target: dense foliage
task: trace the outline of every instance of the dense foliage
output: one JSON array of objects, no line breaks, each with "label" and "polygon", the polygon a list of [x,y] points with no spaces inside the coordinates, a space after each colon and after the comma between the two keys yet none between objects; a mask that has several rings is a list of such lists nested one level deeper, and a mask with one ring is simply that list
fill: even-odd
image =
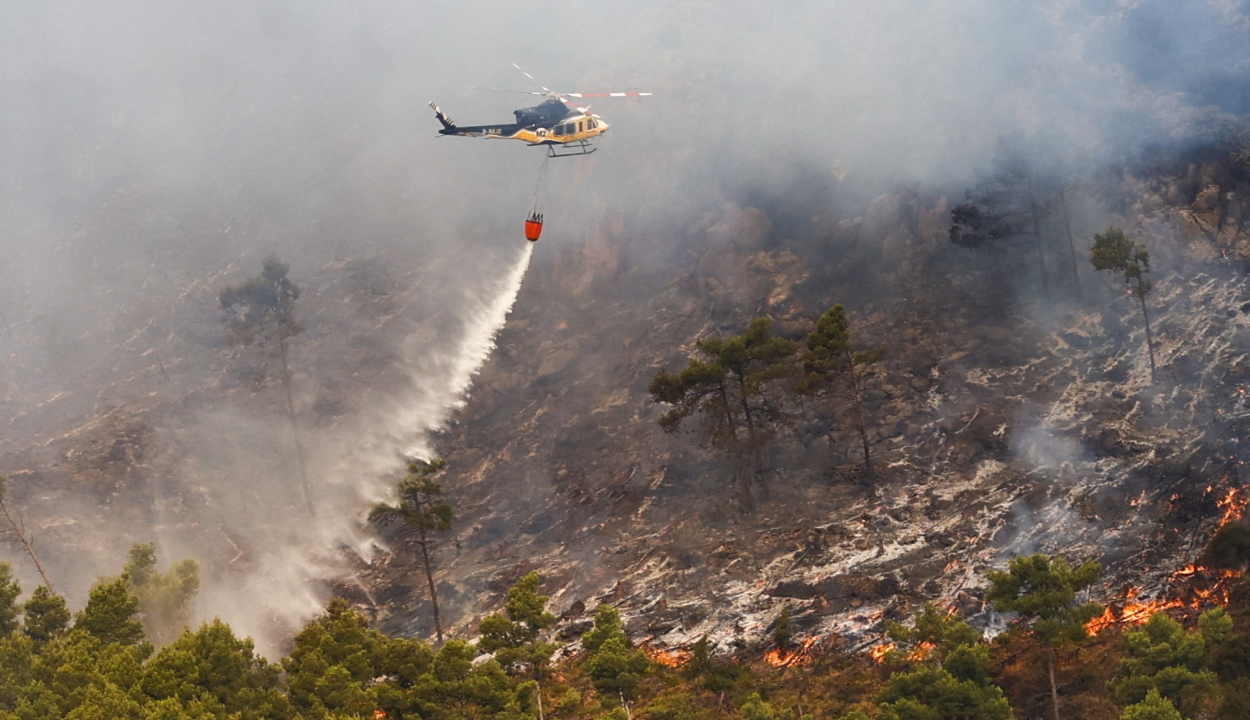
[{"label": "dense foliage", "polygon": [[[592,628],[563,652],[547,639],[555,624],[537,574],[524,575],[508,594],[502,612],[482,619],[476,644],[457,639],[435,647],[419,639],[385,637],[345,600],[335,599],[294,638],[288,655],[274,664],[256,654],[251,639],[239,638],[220,619],[185,629],[169,643],[155,649],[143,630],[151,621],[136,587],[177,588],[187,563],[157,573],[149,546],[135,546],[126,574],[100,581],[83,609],[71,614],[63,599],[40,584],[25,602],[7,564],[0,565],[0,720],[47,718],[221,719],[421,718],[431,720],[702,720],[805,720],[819,717],[851,720],[991,720],[1052,716],[1047,674],[1053,670],[1064,716],[1104,720],[1171,720],[1177,718],[1243,718],[1250,703],[1250,606],[1235,598],[1250,598],[1250,587],[1240,580],[1228,611],[1216,608],[1187,624],[1160,613],[1138,628],[1113,628],[1091,637],[1080,620],[1094,610],[1074,594],[1097,574],[1093,564],[1074,566],[1047,556],[1018,557],[1005,572],[991,573],[988,601],[1019,606],[1008,630],[989,641],[959,615],[933,604],[921,605],[911,617],[886,621],[889,650],[875,659],[827,637],[808,652],[796,640],[788,604],[779,614],[767,646],[748,646],[723,655],[704,637],[677,662],[656,663],[632,642],[618,609],[600,605]],[[804,655],[780,668],[764,662],[765,652],[785,645]]]}]

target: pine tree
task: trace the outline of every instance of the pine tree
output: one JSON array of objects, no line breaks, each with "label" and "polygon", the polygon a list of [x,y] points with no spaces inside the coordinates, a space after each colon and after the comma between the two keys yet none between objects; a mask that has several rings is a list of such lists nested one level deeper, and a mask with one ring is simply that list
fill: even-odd
[{"label": "pine tree", "polygon": [[1126,708],[1120,716],[1120,720],[1185,720],[1181,714],[1170,701],[1162,697],[1157,690],[1151,689],[1143,701]]},{"label": "pine tree", "polygon": [[555,616],[545,609],[548,598],[539,593],[540,578],[537,572],[531,572],[520,579],[508,592],[504,614],[492,614],[483,619],[479,625],[480,640],[479,647],[482,651],[494,653],[495,658],[504,669],[513,672],[520,672],[527,668],[531,669],[534,679],[539,678],[556,646],[540,640],[541,632],[555,623]]},{"label": "pine tree", "polygon": [[129,583],[125,575],[101,583],[91,590],[87,604],[76,617],[75,628],[84,630],[104,643],[115,643],[123,645],[133,645],[142,641],[144,636],[141,622],[135,618],[138,608],[138,599],[130,590]]},{"label": "pine tree", "polygon": [[772,627],[772,639],[775,647],[779,650],[785,652],[789,652],[792,647],[794,633],[791,627],[791,617],[789,605],[784,605],[774,620]]},{"label": "pine tree", "polygon": [[304,331],[304,327],[294,317],[295,301],[300,297],[301,289],[286,276],[290,267],[271,254],[263,261],[261,275],[224,289],[219,293],[219,302],[227,329],[227,341],[232,344],[247,346],[254,344],[268,348],[280,361],[281,381],[285,394],[287,412],[295,446],[304,499],[309,517],[315,514],[309,483],[305,456],[294,406],[288,357],[289,341]]},{"label": "pine tree", "polygon": [[24,605],[24,615],[23,632],[37,642],[45,642],[65,632],[72,617],[64,598],[51,592],[46,585],[40,585],[33,592]]},{"label": "pine tree", "polygon": [[608,605],[602,605],[597,609],[594,627],[582,636],[583,646],[588,653],[585,669],[597,691],[603,696],[632,700],[634,695],[651,665],[650,659],[641,651],[634,648],[628,636],[625,632],[616,608]]},{"label": "pine tree", "polygon": [[181,711],[197,702],[220,707],[223,714],[265,709],[274,714],[289,708],[289,702],[278,690],[278,668],[256,655],[251,639],[238,639],[228,625],[218,618],[194,631],[187,630],[171,644],[163,648],[144,666],[140,685],[146,696],[158,701],[173,699]]},{"label": "pine tree", "polygon": [[804,364],[804,375],[799,384],[800,392],[812,392],[823,387],[832,386],[841,380],[852,402],[855,418],[855,426],[861,440],[865,467],[865,478],[871,480],[873,474],[863,397],[866,386],[868,368],[879,361],[885,352],[883,348],[857,352],[852,345],[848,319],[843,305],[835,304],[818,320],[816,329],[807,336],[807,349],[803,356]]},{"label": "pine tree", "polygon": [[1085,624],[1102,613],[1103,608],[1095,603],[1077,604],[1076,595],[1096,581],[1102,567],[1097,562],[1089,561],[1073,569],[1063,558],[1054,558],[1041,554],[1012,558],[1007,571],[991,571],[986,575],[992,584],[985,598],[997,612],[1016,612],[1046,646],[1054,719],[1060,720],[1059,700],[1054,670],[1055,646],[1087,637]]},{"label": "pine tree", "polygon": [[399,533],[410,543],[418,548],[428,587],[433,612],[437,641],[444,642],[434,574],[433,552],[438,546],[437,535],[451,530],[453,517],[451,505],[442,500],[442,487],[431,478],[446,466],[446,460],[437,459],[432,461],[414,460],[409,462],[407,477],[397,487],[398,502],[394,505],[379,504],[374,507],[369,516],[370,521],[384,527],[397,524]]},{"label": "pine tree", "polygon": [[1007,241],[1020,236],[1031,236],[1035,247],[1038,274],[1043,294],[1049,297],[1049,284],[1041,222],[1051,211],[1049,205],[1040,199],[1026,162],[1019,157],[1008,161],[999,172],[987,181],[975,192],[969,192],[968,202],[956,206],[953,210],[949,235],[952,242],[965,247],[976,248]]},{"label": "pine tree", "polygon": [[1178,623],[1162,612],[1154,614],[1144,626],[1124,633],[1129,654],[1120,661],[1119,676],[1108,684],[1114,700],[1125,705],[1143,702],[1152,689],[1178,707],[1195,706],[1201,695],[1216,685],[1216,675],[1207,666],[1208,654],[1232,633],[1233,621],[1220,607],[1201,614],[1197,632],[1187,631]]},{"label": "pine tree", "polygon": [[372,708],[360,709],[374,701],[372,679],[379,676],[379,659],[386,640],[380,633],[369,628],[364,619],[343,598],[334,598],[328,605],[325,613],[312,621],[296,636],[291,653],[282,660],[291,704],[299,712],[319,717],[328,712],[363,713],[372,712]]},{"label": "pine tree", "polygon": [[881,720],[910,720],[914,718],[996,720],[1009,720],[1014,717],[1003,691],[992,683],[989,673],[989,648],[981,642],[981,634],[960,617],[942,612],[933,603],[925,603],[915,615],[910,625],[887,620],[888,635],[898,646],[886,656],[892,665],[900,665],[905,669],[892,675],[885,689],[878,698]]},{"label": "pine tree", "polygon": [[770,426],[780,419],[780,411],[763,392],[768,385],[787,376],[790,372],[787,362],[798,349],[792,341],[772,336],[768,318],[756,318],[742,335],[729,338],[710,338],[698,341],[695,346],[705,359],[691,358],[686,368],[678,373],[658,372],[650,383],[649,391],[655,401],[674,406],[660,417],[659,423],[666,432],[676,432],[684,420],[694,414],[703,415],[712,444],[727,450],[735,460],[735,475],[745,508],[753,508],[751,488],[753,476],[762,470],[761,451],[770,435]]},{"label": "pine tree", "polygon": [[1152,382],[1156,371],[1152,334],[1146,301],[1147,296],[1153,288],[1153,284],[1145,275],[1150,272],[1149,253],[1144,245],[1133,240],[1120,228],[1111,227],[1104,233],[1096,234],[1090,252],[1090,260],[1095,269],[1121,275],[1128,291],[1138,299],[1143,314]]},{"label": "pine tree", "polygon": [[131,548],[128,561],[124,568],[124,575],[129,579],[132,589],[139,600],[139,611],[142,615],[145,635],[158,646],[167,644],[179,636],[190,622],[191,603],[199,589],[199,563],[192,558],[186,558],[176,563],[165,573],[156,571],[156,556],[155,545],[136,543]]},{"label": "pine tree", "polygon": [[8,562],[0,561],[0,638],[12,633],[19,628],[18,618],[19,612],[19,606],[17,600],[21,593],[20,585],[12,575],[11,567]]}]

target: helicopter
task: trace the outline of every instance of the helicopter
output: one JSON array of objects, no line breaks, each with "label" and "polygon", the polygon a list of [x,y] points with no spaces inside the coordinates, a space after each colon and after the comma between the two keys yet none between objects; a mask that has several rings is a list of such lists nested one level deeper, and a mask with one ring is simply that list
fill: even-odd
[{"label": "helicopter", "polygon": [[[502,91],[543,96],[548,98],[536,106],[515,110],[513,123],[489,125],[459,126],[433,102],[429,103],[443,127],[439,132],[441,136],[458,136],[521,140],[531,146],[545,146],[548,150],[548,157],[566,157],[587,155],[597,151],[590,141],[606,132],[611,127],[598,115],[590,112],[589,105],[582,107],[570,101],[570,98],[586,98],[643,97],[653,95],[647,92],[563,93],[550,90],[514,63],[513,66],[542,88],[542,92],[507,90]],[[477,88],[491,90],[496,88]]]}]

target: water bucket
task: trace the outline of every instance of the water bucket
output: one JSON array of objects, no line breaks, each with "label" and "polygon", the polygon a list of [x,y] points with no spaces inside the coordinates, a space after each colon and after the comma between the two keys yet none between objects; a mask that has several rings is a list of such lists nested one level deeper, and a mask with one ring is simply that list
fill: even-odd
[{"label": "water bucket", "polygon": [[543,220],[542,214],[535,212],[525,221],[525,236],[527,240],[533,242],[538,240],[542,232]]}]

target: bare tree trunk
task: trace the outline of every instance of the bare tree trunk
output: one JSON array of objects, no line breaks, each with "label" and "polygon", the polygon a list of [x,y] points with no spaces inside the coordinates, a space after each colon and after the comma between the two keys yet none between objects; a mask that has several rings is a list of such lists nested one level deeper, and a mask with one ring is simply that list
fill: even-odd
[{"label": "bare tree trunk", "polygon": [[309,517],[315,516],[315,510],[311,498],[304,451],[297,424],[290,382],[290,376],[287,359],[287,348],[285,338],[279,340],[279,351],[282,368],[282,380],[287,402],[288,416],[292,430],[300,473],[302,491]]},{"label": "bare tree trunk", "polygon": [[[760,455],[760,444],[757,437],[747,398],[744,375],[738,375],[740,399],[748,432],[748,437],[751,447],[752,467],[751,480],[762,473],[762,463]],[[766,500],[767,498],[767,488],[761,480],[760,485]]]},{"label": "bare tree trunk", "polygon": [[1054,720],[1061,720],[1059,710],[1059,699],[1058,695],[1054,668],[1055,660],[1053,647],[1047,642],[1047,652],[1048,668],[1051,691]]},{"label": "bare tree trunk", "polygon": [[1038,208],[1036,203],[1031,178],[1027,184],[1029,197],[1031,218],[1034,229],[1034,236],[1036,247],[1039,272],[1044,297],[1049,297],[1049,292],[1047,274],[1044,255]]},{"label": "bare tree trunk", "polygon": [[731,451],[735,460],[735,482],[739,487],[743,500],[745,509],[751,513],[754,509],[750,477],[745,471],[744,455],[739,444],[735,422],[730,411],[730,405],[723,381],[719,388],[722,404],[725,414],[725,421],[729,431]]},{"label": "bare tree trunk", "polygon": [[1066,203],[1066,195],[1061,183],[1060,190],[1060,200],[1063,213],[1065,229],[1070,251],[1072,274],[1076,291],[1078,298],[1082,296],[1082,289],[1077,268],[1077,262],[1073,237],[1070,225],[1070,218]]},{"label": "bare tree trunk", "polygon": [[1155,379],[1156,366],[1153,345],[1152,334],[1144,295],[1138,295],[1142,310],[1144,319],[1147,338],[1147,344],[1151,373],[1151,382],[1153,383]]},{"label": "bare tree trunk", "polygon": [[862,397],[861,376],[856,369],[853,353],[847,352],[846,359],[852,383],[852,397],[857,419],[859,433],[862,443],[865,468],[865,478],[871,481],[874,476],[870,456],[870,448],[866,428],[866,424],[862,404]]},{"label": "bare tree trunk", "polygon": [[36,568],[49,592],[55,593],[54,589],[34,550],[32,541],[25,530],[24,523],[19,513],[15,516],[10,511],[6,503],[0,498],[0,511],[9,527],[7,534],[17,541],[22,547]]},{"label": "bare tree trunk", "polygon": [[422,529],[418,543],[421,549],[423,564],[429,589],[436,631],[437,642],[441,645],[443,641],[443,633],[437,597],[436,586],[432,571],[432,564],[428,549],[428,542],[425,533]]}]

